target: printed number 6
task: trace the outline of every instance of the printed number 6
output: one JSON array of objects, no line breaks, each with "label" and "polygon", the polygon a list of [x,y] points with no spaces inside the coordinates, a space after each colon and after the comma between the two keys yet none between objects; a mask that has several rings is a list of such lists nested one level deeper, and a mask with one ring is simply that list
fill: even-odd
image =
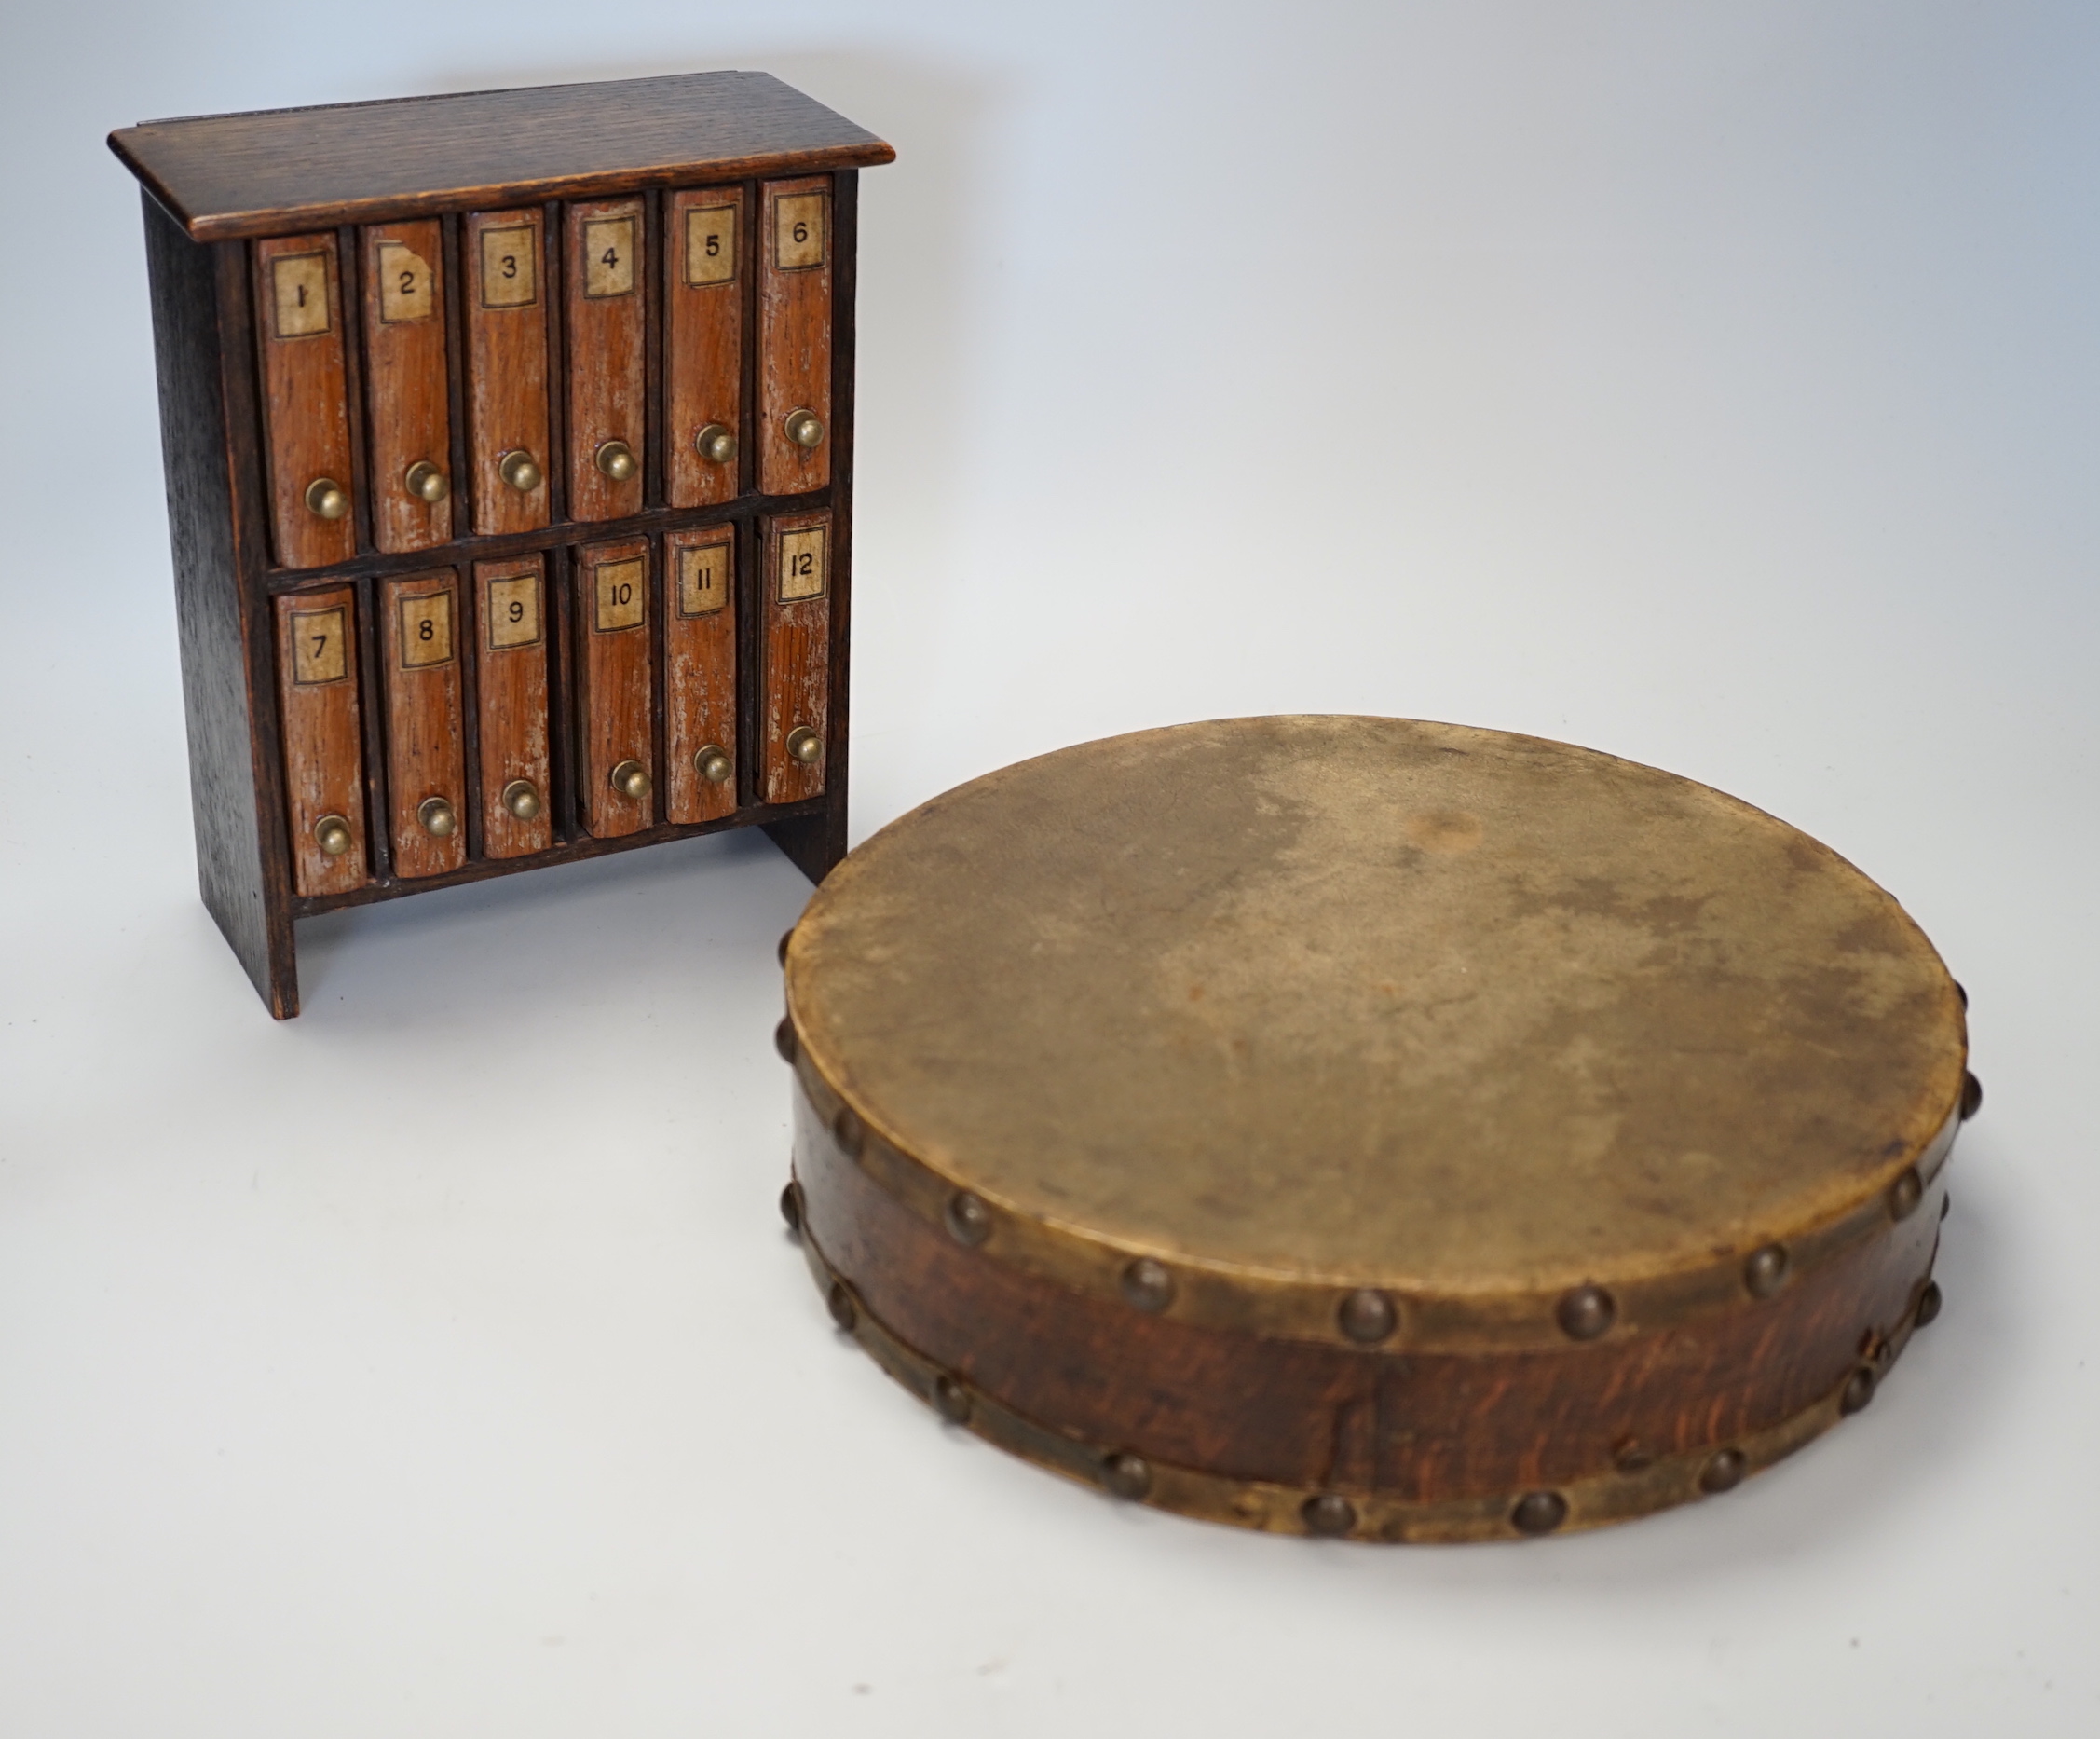
[{"label": "printed number 6", "polygon": [[792,234],[793,240],[798,243],[807,242],[809,235],[807,222],[798,221],[793,227]]}]

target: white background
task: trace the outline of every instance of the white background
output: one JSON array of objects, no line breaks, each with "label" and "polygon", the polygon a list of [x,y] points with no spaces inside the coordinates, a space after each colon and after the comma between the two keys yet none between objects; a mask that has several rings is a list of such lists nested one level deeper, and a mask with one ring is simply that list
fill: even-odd
[{"label": "white background", "polygon": [[[0,4],[0,1731],[11,1739],[806,1734],[2082,1734],[2100,1730],[2094,1120],[2099,15],[2075,3],[1109,5],[225,4],[211,7]],[[722,838],[382,905],[303,926],[304,1018],[273,1025],[196,898],[143,265],[134,189],[101,138],[142,117],[721,66],[767,67],[895,143],[899,163],[864,175],[854,837],[961,779],[1070,741],[1188,718],[1282,710],[1396,712],[1564,736],[1707,780],[1818,834],[1898,894],[1968,986],[1985,1109],[1960,1146],[1940,1271],[1949,1303],[1866,1415],[1735,1495],[1614,1531],[1528,1546],[1379,1550],[1244,1535],[1111,1503],[943,1427],[834,1334],[774,1212],[787,1151],[773,946],[808,888],[760,836]]]}]

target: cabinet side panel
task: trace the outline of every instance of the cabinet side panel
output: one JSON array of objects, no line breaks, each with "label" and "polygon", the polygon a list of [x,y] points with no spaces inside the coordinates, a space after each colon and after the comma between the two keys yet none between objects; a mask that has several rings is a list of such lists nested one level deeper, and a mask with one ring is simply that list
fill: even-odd
[{"label": "cabinet side panel", "polygon": [[[578,555],[575,605],[580,744],[577,775],[580,813],[586,831],[598,838],[619,837],[647,829],[654,821],[652,704],[650,661],[650,546],[645,538],[582,547]],[[630,764],[643,775],[637,792],[616,788],[612,775]]]},{"label": "cabinet side panel", "polygon": [[374,543],[383,553],[425,549],[448,541],[453,533],[443,256],[440,223],[430,221],[370,226],[361,232],[364,290],[365,377],[371,461],[369,478]]},{"label": "cabinet side panel", "polygon": [[[699,532],[673,533],[665,541],[665,652],[666,815],[673,824],[691,825],[729,815],[737,808],[737,786],[734,527],[724,526]],[[719,748],[726,767],[702,752]]]},{"label": "cabinet side panel", "polygon": [[485,854],[495,859],[548,850],[553,843],[548,708],[548,662],[550,622],[543,557],[536,555],[516,560],[476,563],[474,570],[479,639],[477,656],[482,820]]},{"label": "cabinet side panel", "polygon": [[[681,191],[666,199],[663,250],[666,338],[664,352],[666,424],[664,431],[667,500],[675,508],[727,503],[737,495],[744,433],[742,428],[743,193],[739,187]],[[738,446],[725,458],[710,458],[695,445],[697,435],[712,425],[726,431]]]},{"label": "cabinet side panel", "polygon": [[[280,1019],[297,1013],[292,924],[283,892],[283,854],[266,845],[258,791],[274,777],[258,748],[247,675],[251,660],[240,605],[241,583],[212,248],[191,241],[152,197],[143,196],[188,748],[189,774],[201,898],[257,989]],[[244,274],[239,267],[227,275],[238,288]],[[243,244],[223,244],[244,256]]]},{"label": "cabinet side panel", "polygon": [[[759,404],[757,435],[759,489],[768,495],[801,494],[822,488],[829,481],[832,407],[831,326],[834,260],[836,253],[830,176],[763,184],[758,238],[760,281]],[[789,420],[798,411],[813,414],[818,425],[812,445],[790,437]]]},{"label": "cabinet side panel", "polygon": [[[568,426],[567,483],[570,518],[581,521],[611,520],[638,513],[644,504],[646,258],[644,201],[634,199],[568,207],[566,215],[567,248],[565,269]],[[616,444],[626,448],[624,477],[607,471]]]},{"label": "cabinet side panel", "polygon": [[[549,477],[557,459],[550,449],[548,331],[540,212],[530,210],[470,214],[461,225],[461,263],[467,337],[467,405],[475,530],[485,536],[544,527],[551,518]],[[538,475],[530,487],[521,489],[503,472],[503,460],[511,454],[524,454]]]},{"label": "cabinet side panel", "polygon": [[830,664],[830,569],[833,552],[832,515],[820,513],[772,519],[765,525],[763,718],[760,800],[769,803],[794,802],[821,795],[825,790]]},{"label": "cabinet side panel", "polygon": [[[407,879],[442,873],[461,868],[466,860],[466,802],[460,682],[463,621],[456,576],[447,570],[390,581],[380,587],[381,647],[387,710],[387,777],[389,826],[395,873]],[[441,801],[450,816],[424,815],[425,803]]]},{"label": "cabinet side panel", "polygon": [[348,560],[357,551],[351,496],[353,482],[347,380],[345,309],[336,236],[318,234],[260,240],[254,244],[253,317],[264,391],[272,522],[278,560],[285,568],[311,568]]}]

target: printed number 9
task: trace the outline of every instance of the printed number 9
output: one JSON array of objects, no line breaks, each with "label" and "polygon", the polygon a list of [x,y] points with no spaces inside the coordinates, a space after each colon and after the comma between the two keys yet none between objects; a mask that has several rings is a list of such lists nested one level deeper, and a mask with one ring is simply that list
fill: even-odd
[{"label": "printed number 9", "polygon": [[522,622],[524,613],[524,609],[522,601],[515,600],[510,603],[508,609],[509,620],[514,623]]}]

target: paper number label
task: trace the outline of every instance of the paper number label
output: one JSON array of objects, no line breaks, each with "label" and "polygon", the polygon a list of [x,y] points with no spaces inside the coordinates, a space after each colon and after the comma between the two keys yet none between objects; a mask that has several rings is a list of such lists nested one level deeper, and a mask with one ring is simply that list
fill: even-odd
[{"label": "paper number label", "polygon": [[646,563],[639,558],[602,563],[593,569],[595,609],[595,628],[600,633],[638,627],[644,620],[647,597]]},{"label": "paper number label", "polygon": [[823,596],[826,586],[826,527],[821,526],[783,532],[780,537],[777,596],[782,603]]},{"label": "paper number label", "polygon": [[716,206],[689,210],[686,215],[685,252],[685,283],[696,287],[730,282],[735,278],[736,207]]},{"label": "paper number label", "polygon": [[681,617],[695,617],[719,611],[727,603],[730,547],[727,542],[680,550],[678,574],[678,609]]},{"label": "paper number label", "polygon": [[324,334],[331,329],[326,253],[316,253],[276,257],[271,266],[276,335],[280,339]]},{"label": "paper number label", "polygon": [[407,669],[449,663],[453,655],[453,596],[449,591],[399,598],[399,623],[402,666]]},{"label": "paper number label", "polygon": [[427,261],[403,243],[384,240],[377,245],[375,270],[379,284],[381,323],[418,322],[431,318],[435,310],[432,274]]},{"label": "paper number label", "polygon": [[304,686],[330,683],[345,679],[348,676],[347,611],[340,607],[327,609],[292,612],[291,622],[294,684]]},{"label": "paper number label", "polygon": [[538,575],[527,575],[490,581],[486,593],[489,645],[494,650],[536,644],[540,637],[540,588]]},{"label": "paper number label", "polygon": [[782,197],[775,203],[775,254],[777,267],[784,270],[808,269],[822,267],[825,260],[826,199],[822,192]]},{"label": "paper number label", "polygon": [[587,221],[582,227],[584,294],[591,299],[632,294],[635,286],[636,220],[632,216]]},{"label": "paper number label", "polygon": [[537,227],[528,225],[511,227],[484,229],[481,233],[481,302],[484,307],[496,308],[529,306],[537,302]]}]

